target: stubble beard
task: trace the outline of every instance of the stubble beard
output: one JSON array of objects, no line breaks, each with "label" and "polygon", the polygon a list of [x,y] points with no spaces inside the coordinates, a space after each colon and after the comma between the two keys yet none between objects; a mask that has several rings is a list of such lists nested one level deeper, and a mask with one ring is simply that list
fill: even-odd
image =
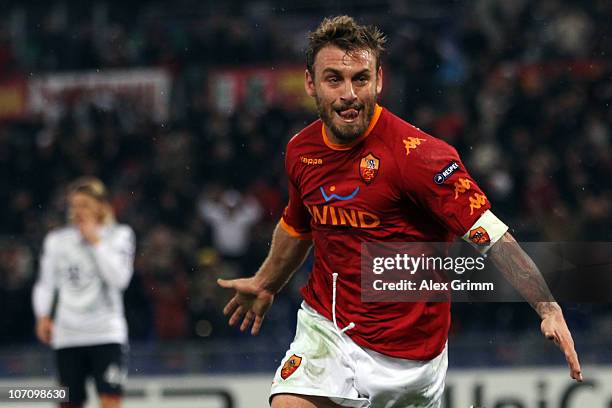
[{"label": "stubble beard", "polygon": [[335,112],[333,105],[324,106],[319,97],[315,98],[319,116],[327,128],[341,144],[347,144],[354,141],[364,134],[372,119],[374,112],[375,102],[366,102],[360,105],[360,112],[364,114],[365,120],[350,124],[346,124],[340,127],[335,125],[333,119]]}]

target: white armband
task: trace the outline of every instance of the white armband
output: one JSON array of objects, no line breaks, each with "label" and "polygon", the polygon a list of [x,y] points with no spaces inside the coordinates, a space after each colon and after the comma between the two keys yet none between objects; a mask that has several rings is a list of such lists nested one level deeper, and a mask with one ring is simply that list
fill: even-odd
[{"label": "white armband", "polygon": [[462,237],[462,239],[474,246],[478,251],[484,254],[490,249],[492,245],[496,242],[505,234],[508,229],[509,228],[488,209],[472,226]]}]

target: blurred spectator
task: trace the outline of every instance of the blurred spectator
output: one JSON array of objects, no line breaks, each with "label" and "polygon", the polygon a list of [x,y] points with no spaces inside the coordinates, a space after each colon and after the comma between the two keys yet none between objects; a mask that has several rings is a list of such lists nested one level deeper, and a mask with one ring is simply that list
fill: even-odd
[{"label": "blurred spectator", "polygon": [[189,267],[186,257],[181,251],[177,234],[167,227],[162,225],[158,225],[153,227],[136,260],[136,268],[142,275],[143,282],[152,301],[155,330],[158,338],[162,340],[172,340],[184,338],[188,332],[188,312],[187,314],[189,288],[187,271]]},{"label": "blurred spectator", "polygon": [[200,337],[233,335],[234,330],[227,325],[227,318],[223,315],[222,311],[227,300],[227,293],[216,284],[217,278],[230,279],[239,277],[239,270],[230,263],[224,262],[215,249],[209,248],[204,248],[198,251],[198,266],[192,277],[190,285],[190,308],[193,320],[193,331],[196,336]]},{"label": "blurred spectator", "polygon": [[25,341],[32,338],[32,328],[34,324],[29,296],[30,288],[33,281],[32,271],[33,263],[32,255],[28,247],[14,242],[0,242],[0,311],[0,344],[18,341]]},{"label": "blurred spectator", "polygon": [[236,190],[226,190],[219,193],[218,197],[210,198],[204,195],[199,202],[199,212],[201,216],[212,228],[212,242],[217,251],[226,259],[241,262],[248,252],[251,244],[252,230],[253,226],[260,220],[262,211],[256,200],[250,197],[244,197]]}]

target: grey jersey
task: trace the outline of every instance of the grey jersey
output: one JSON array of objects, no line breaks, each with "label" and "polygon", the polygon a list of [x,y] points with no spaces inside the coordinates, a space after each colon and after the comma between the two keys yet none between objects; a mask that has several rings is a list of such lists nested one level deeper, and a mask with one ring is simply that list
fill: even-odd
[{"label": "grey jersey", "polygon": [[69,347],[113,343],[127,343],[127,325],[124,315],[122,293],[128,285],[133,272],[135,241],[133,230],[128,225],[113,224],[100,228],[100,242],[93,246],[83,238],[78,229],[72,226],[50,232],[45,238],[40,263],[39,277],[33,289],[33,305],[36,317],[47,316],[51,313],[54,292],[58,291],[58,301],[54,322],[51,344],[54,349]]}]

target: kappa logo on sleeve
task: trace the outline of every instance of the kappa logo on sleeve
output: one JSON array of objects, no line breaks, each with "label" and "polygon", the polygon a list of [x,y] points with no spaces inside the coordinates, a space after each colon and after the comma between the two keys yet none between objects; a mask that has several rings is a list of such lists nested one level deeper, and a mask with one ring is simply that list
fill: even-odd
[{"label": "kappa logo on sleeve", "polygon": [[302,361],[302,357],[296,356],[298,355],[293,354],[284,364],[281,370],[281,377],[284,381],[285,380],[297,370],[300,365]]},{"label": "kappa logo on sleeve", "polygon": [[440,185],[444,183],[458,168],[459,170],[459,165],[454,161],[452,161],[443,169],[439,172],[435,174],[433,180],[436,184]]},{"label": "kappa logo on sleeve", "polygon": [[407,156],[409,155],[411,150],[416,149],[425,139],[414,137],[406,137],[408,138],[402,140],[405,146]]},{"label": "kappa logo on sleeve", "polygon": [[490,237],[487,231],[483,227],[479,226],[479,227],[473,229],[469,231],[469,235],[468,236],[470,241],[479,246],[488,246],[491,242]]},{"label": "kappa logo on sleeve", "polygon": [[455,190],[455,194],[454,199],[456,200],[459,196],[461,194],[465,192],[466,191],[471,189],[471,182],[469,179],[465,178],[459,178],[459,180],[454,183]]},{"label": "kappa logo on sleeve", "polygon": [[469,197],[470,207],[470,215],[472,215],[474,211],[474,209],[480,209],[482,205],[486,204],[486,197],[484,194],[474,193],[473,197],[471,196]]}]

